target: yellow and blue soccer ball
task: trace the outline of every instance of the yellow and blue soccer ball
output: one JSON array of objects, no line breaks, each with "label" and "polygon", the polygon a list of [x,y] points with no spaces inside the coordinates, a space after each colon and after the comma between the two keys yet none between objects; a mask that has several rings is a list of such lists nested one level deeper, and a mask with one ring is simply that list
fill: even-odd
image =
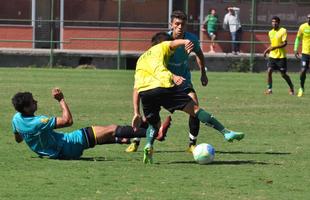
[{"label": "yellow and blue soccer ball", "polygon": [[215,154],[215,150],[213,146],[209,144],[205,143],[200,143],[202,144],[197,145],[193,151],[193,156],[195,161],[200,164],[206,164],[210,163],[214,160]]}]

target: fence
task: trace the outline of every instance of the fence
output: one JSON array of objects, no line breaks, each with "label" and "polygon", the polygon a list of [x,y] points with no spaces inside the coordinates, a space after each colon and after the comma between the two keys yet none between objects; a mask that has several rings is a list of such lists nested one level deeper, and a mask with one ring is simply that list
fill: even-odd
[{"label": "fence", "polygon": [[[308,1],[228,1],[202,0],[184,1],[181,7],[178,1],[166,0],[127,0],[107,0],[103,1],[97,0],[88,1],[56,0],[13,0],[21,6],[13,7],[6,3],[0,8],[0,47],[39,49],[49,49],[49,65],[53,66],[55,62],[55,51],[62,50],[67,51],[78,50],[108,52],[117,55],[117,69],[121,68],[121,57],[129,53],[136,52],[137,55],[149,47],[151,37],[156,31],[168,31],[171,11],[177,8],[185,10],[188,14],[188,30],[199,36],[203,51],[207,54],[210,41],[206,34],[201,31],[203,20],[211,6],[217,10],[221,20],[225,14],[224,7],[234,5],[241,8],[240,16],[243,27],[243,32],[241,44],[241,52],[249,54],[251,66],[254,62],[255,55],[262,52],[269,45],[267,31],[271,28],[270,24],[272,15],[279,15],[282,19],[282,25],[288,29],[288,53],[292,53],[292,46],[299,24],[306,20],[306,15],[310,7]],[[230,34],[219,28],[216,43],[216,52],[223,53],[230,53]],[[19,14],[11,16],[10,11]],[[137,21],[129,21],[135,19]]]}]

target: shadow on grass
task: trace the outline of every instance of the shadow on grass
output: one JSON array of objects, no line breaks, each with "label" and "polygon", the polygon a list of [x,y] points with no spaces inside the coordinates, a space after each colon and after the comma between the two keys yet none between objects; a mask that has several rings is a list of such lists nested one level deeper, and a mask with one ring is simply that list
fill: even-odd
[{"label": "shadow on grass", "polygon": [[115,161],[111,159],[107,159],[106,157],[82,157],[79,159],[77,160],[84,161],[95,161],[93,162],[100,161]]},{"label": "shadow on grass", "polygon": [[254,152],[238,151],[216,151],[216,153],[223,154],[263,154],[278,155],[289,155],[292,153],[288,152]]},{"label": "shadow on grass", "polygon": [[183,153],[187,151],[185,150],[156,150],[155,148],[154,152],[157,153]]},{"label": "shadow on grass", "polygon": [[[109,157],[109,159],[105,157],[82,157],[78,159],[50,159],[52,160],[70,161],[94,161],[92,162],[101,161],[114,161],[114,159],[110,159]],[[33,159],[48,159],[50,158],[37,156],[35,157],[30,157]]]},{"label": "shadow on grass", "polygon": [[[245,165],[249,164],[254,165],[279,165],[281,164],[273,163],[269,163],[257,161],[251,160],[237,160],[233,161],[213,161],[213,162],[206,165]],[[170,162],[167,164],[198,164],[194,161],[175,161],[174,162]]]},{"label": "shadow on grass", "polygon": [[[278,155],[289,155],[292,153],[288,152],[257,152],[241,151],[217,151],[216,149],[216,153],[223,154],[261,154]],[[187,151],[184,150],[168,150],[160,151],[162,150],[156,151],[158,150],[154,151],[157,153],[183,153]]]}]

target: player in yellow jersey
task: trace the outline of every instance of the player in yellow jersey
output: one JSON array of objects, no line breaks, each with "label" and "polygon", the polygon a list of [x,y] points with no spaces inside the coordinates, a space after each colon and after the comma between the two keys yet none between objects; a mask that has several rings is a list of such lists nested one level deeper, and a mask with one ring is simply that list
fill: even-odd
[{"label": "player in yellow jersey", "polygon": [[264,56],[265,58],[268,53],[269,55],[269,60],[267,64],[267,89],[264,93],[269,95],[272,94],[272,76],[273,70],[279,70],[283,79],[286,81],[289,86],[289,93],[290,95],[294,95],[294,87],[290,78],[287,73],[287,64],[286,53],[285,48],[287,44],[287,32],[285,28],[281,27],[280,26],[280,18],[276,16],[275,15],[272,19],[272,30],[269,31],[269,37],[271,44],[264,52]]},{"label": "player in yellow jersey", "polygon": [[184,46],[188,54],[193,50],[194,45],[189,39],[178,39],[171,41],[171,36],[163,31],[153,36],[152,41],[153,46],[140,56],[137,62],[135,74],[135,81],[133,93],[133,98],[134,116],[132,122],[134,129],[141,123],[141,117],[139,105],[140,99],[142,103],[144,115],[146,118],[149,125],[146,134],[147,143],[144,149],[144,163],[153,163],[153,143],[159,129],[160,121],[160,117],[159,113],[161,108],[162,107],[172,113],[176,110],[180,110],[185,112],[194,117],[198,118],[200,122],[210,126],[217,130],[223,135],[225,140],[231,142],[235,140],[240,140],[244,138],[244,134],[232,131],[227,129],[211,114],[200,108],[184,90],[182,86],[185,82],[185,78],[173,74],[167,69],[169,58],[177,47],[185,45]]},{"label": "player in yellow jersey", "polygon": [[300,60],[300,56],[298,50],[299,44],[301,40],[302,42],[302,52],[301,61],[300,80],[300,88],[299,88],[297,96],[301,98],[304,94],[304,85],[305,83],[307,70],[309,69],[310,53],[310,14],[307,15],[308,21],[300,25],[299,29],[297,33],[295,41],[294,48],[295,57]]}]

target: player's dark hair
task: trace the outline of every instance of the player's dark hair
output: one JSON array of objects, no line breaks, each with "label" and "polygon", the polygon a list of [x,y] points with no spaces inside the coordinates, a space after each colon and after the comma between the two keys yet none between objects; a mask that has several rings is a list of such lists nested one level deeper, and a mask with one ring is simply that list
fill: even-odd
[{"label": "player's dark hair", "polygon": [[280,23],[280,18],[278,16],[274,16],[273,15],[272,20],[274,20],[278,23]]},{"label": "player's dark hair", "polygon": [[176,17],[176,19],[180,19],[184,21],[187,21],[187,16],[183,11],[179,10],[174,10],[176,11],[173,11],[170,17],[171,17],[171,23]]},{"label": "player's dark hair", "polygon": [[216,11],[216,9],[214,8],[210,8],[209,11],[209,13],[210,15],[213,10]]},{"label": "player's dark hair", "polygon": [[164,32],[158,32],[160,33],[156,33],[152,38],[151,43],[152,41],[152,46],[156,45],[164,41],[168,41],[172,40],[172,38],[168,33]]},{"label": "player's dark hair", "polygon": [[15,94],[12,99],[12,103],[16,111],[17,111],[21,113],[23,113],[23,109],[26,107],[30,106],[30,105],[32,102],[33,98],[32,93],[28,92],[19,92]]}]

